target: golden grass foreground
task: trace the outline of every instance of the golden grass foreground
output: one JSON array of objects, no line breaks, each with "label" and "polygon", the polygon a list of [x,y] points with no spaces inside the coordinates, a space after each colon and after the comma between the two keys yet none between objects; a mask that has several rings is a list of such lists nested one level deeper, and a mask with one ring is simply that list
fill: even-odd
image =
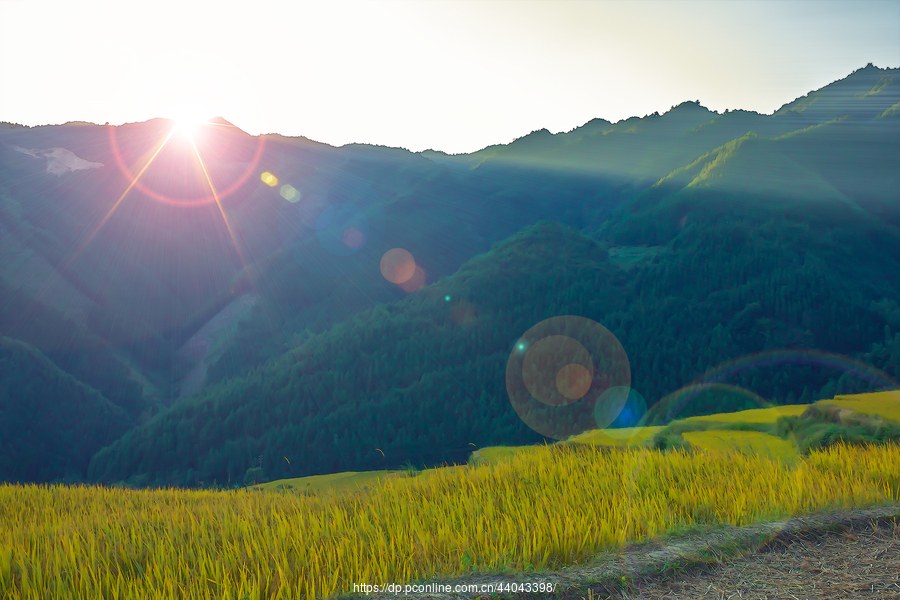
[{"label": "golden grass foreground", "polygon": [[250,599],[322,598],[352,591],[354,584],[390,583],[479,571],[507,572],[555,568],[591,557],[595,553],[693,524],[722,523],[741,525],[834,507],[868,506],[900,500],[900,446],[837,447],[810,455],[792,467],[780,461],[738,453],[689,454],[633,448],[618,450],[559,445],[542,447],[492,465],[434,471],[429,477],[392,478],[361,492],[322,496],[247,491],[229,492],[20,485],[0,485],[0,597],[13,599],[76,598],[155,599],[159,598]]}]

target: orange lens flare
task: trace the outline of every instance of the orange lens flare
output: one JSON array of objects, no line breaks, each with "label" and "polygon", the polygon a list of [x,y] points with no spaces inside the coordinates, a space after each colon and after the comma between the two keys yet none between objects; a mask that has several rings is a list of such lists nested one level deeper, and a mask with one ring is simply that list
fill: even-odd
[{"label": "orange lens flare", "polygon": [[404,249],[400,248],[394,248],[386,252],[383,256],[380,262],[380,269],[383,276],[387,281],[396,284],[402,284],[408,281],[414,276],[416,269],[416,264],[411,253]]}]

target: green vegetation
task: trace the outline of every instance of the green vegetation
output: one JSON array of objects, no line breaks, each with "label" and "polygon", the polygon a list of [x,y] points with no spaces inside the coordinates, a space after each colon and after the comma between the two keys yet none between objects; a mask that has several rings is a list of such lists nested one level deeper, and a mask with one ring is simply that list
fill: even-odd
[{"label": "green vegetation", "polygon": [[570,444],[580,444],[616,447],[644,447],[662,430],[663,426],[648,426],[642,427],[623,428],[600,430],[591,430],[569,438],[565,443]]},{"label": "green vegetation", "polygon": [[[892,414],[896,409],[897,392],[842,396],[834,400],[822,400],[813,405],[774,406],[769,408],[717,414],[678,420],[666,426],[631,427],[590,430],[558,443],[562,445],[586,446],[604,450],[632,448],[679,449],[688,452],[718,451],[735,452],[778,459],[794,465],[801,454],[827,447],[836,441],[849,444],[879,444],[895,439],[877,431],[884,423],[884,414]],[[431,474],[446,470],[462,469],[466,466],[444,467],[420,471],[409,463],[396,471],[347,472],[274,481],[261,485],[259,489],[314,493],[337,492],[360,489],[387,478],[422,473]],[[519,455],[539,453],[545,444],[526,446],[494,446],[471,451],[467,466],[495,465]],[[827,429],[829,437],[820,436],[812,440],[798,438],[796,420],[783,418],[801,416],[807,431],[814,430],[815,436]],[[866,412],[856,413],[853,409],[837,407],[835,402],[856,407],[865,407]],[[868,433],[859,427],[862,423],[869,426]]]},{"label": "green vegetation", "polygon": [[806,454],[817,449],[826,448],[837,443],[858,444],[883,443],[889,441],[900,442],[900,423],[888,421],[879,416],[868,415],[823,402],[809,407],[800,417],[782,417],[776,423],[776,430],[779,436],[791,440],[801,454]]},{"label": "green vegetation", "polygon": [[[502,374],[514,340],[535,323],[558,314],[581,314],[607,326],[623,344],[631,363],[632,386],[652,401],[650,424],[713,413],[761,408],[769,402],[793,403],[864,390],[871,383],[817,361],[819,354],[804,349],[821,348],[835,355],[855,356],[889,372],[900,341],[872,306],[896,293],[881,269],[900,268],[900,253],[884,255],[877,270],[849,263],[842,253],[860,257],[864,247],[879,243],[877,224],[867,225],[872,235],[859,235],[836,228],[823,231],[806,226],[747,216],[739,225],[700,215],[669,244],[665,257],[625,272],[617,269],[601,246],[575,231],[547,223],[526,230],[462,267],[457,273],[400,302],[372,309],[302,343],[297,349],[247,376],[209,389],[133,431],[95,457],[89,475],[97,482],[141,477],[137,482],[194,485],[196,480],[239,480],[254,457],[262,453],[275,478],[343,471],[395,468],[408,460],[431,465],[466,461],[470,441],[478,446],[527,444],[541,441],[525,427],[510,406]],[[670,394],[722,362],[778,348],[795,348],[785,362],[751,364],[731,377],[728,386],[704,386]]]},{"label": "green vegetation", "polygon": [[0,334],[8,338],[12,338],[37,348],[62,370],[99,391],[111,402],[126,411],[134,419],[153,412],[155,407],[142,396],[141,387],[132,377],[130,368],[118,357],[112,347],[97,337],[81,330],[72,321],[21,291],[13,289],[0,278]]},{"label": "green vegetation", "polygon": [[325,495],[329,493],[340,493],[350,491],[358,491],[374,485],[391,475],[396,475],[395,471],[381,470],[379,471],[353,472],[344,472],[325,475],[318,475],[299,478],[285,479],[261,484],[258,489],[272,491],[292,491],[296,493]]},{"label": "green vegetation", "polygon": [[127,414],[96,391],[64,372],[33,346],[0,336],[0,471],[6,479],[13,481],[29,481],[36,478],[45,481],[58,480],[77,481],[81,479],[91,457],[96,451],[121,436],[132,424]]}]

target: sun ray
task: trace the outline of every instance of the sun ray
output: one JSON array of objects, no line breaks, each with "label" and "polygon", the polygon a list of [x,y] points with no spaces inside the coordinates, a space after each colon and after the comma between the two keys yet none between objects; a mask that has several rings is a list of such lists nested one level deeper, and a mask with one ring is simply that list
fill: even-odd
[{"label": "sun ray", "polygon": [[150,157],[135,177],[130,180],[126,188],[100,222],[88,236],[62,268],[57,271],[56,276],[46,285],[45,290],[41,295],[41,297],[49,291],[58,280],[62,278],[77,258],[90,243],[108,221],[125,198],[134,187],[162,150],[171,138],[174,132],[170,132]]},{"label": "sun ray", "polygon": [[100,230],[114,213],[123,200],[134,187],[162,150],[171,138],[174,132],[173,129],[165,138],[135,177],[131,180],[126,188],[98,225],[79,248],[66,266],[67,268]]},{"label": "sun ray", "polygon": [[[77,258],[84,250],[113,214],[131,190],[134,188],[138,181],[154,161],[173,135],[173,131],[170,131],[159,146],[153,153],[135,177],[131,178],[127,187],[97,226],[73,254],[66,263],[51,276],[41,292],[37,294],[37,300],[42,300],[59,281],[64,278],[65,274]],[[29,319],[32,311],[29,311],[18,320]]]},{"label": "sun ray", "polygon": [[241,250],[220,200],[219,196],[193,139],[189,138],[190,143],[210,190],[214,200],[238,255],[244,267],[251,284],[255,287],[250,269],[245,257]]}]

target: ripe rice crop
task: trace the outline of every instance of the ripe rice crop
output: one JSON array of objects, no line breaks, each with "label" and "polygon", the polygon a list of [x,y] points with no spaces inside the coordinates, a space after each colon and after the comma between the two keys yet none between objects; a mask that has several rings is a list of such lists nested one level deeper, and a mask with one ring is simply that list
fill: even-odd
[{"label": "ripe rice crop", "polygon": [[794,468],[775,460],[742,454],[668,452],[635,448],[600,451],[589,446],[545,446],[491,465],[434,471],[429,477],[390,478],[362,492],[327,496],[310,496],[249,491],[131,490],[99,487],[0,485],[0,597],[14,599],[77,598],[151,599],[155,598],[280,599],[325,597],[352,591],[354,584],[400,582],[477,570],[499,572],[557,568],[633,541],[650,538],[681,527],[707,523],[744,524],[829,508],[875,505],[900,500],[900,445],[858,447],[839,445],[800,460]]},{"label": "ripe rice crop", "polygon": [[774,424],[781,416],[800,416],[808,407],[808,405],[785,405],[783,406],[775,406],[767,408],[746,410],[732,413],[722,413],[710,415],[689,417],[685,421],[697,421],[755,423],[764,424]]},{"label": "ripe rice crop", "polygon": [[867,415],[879,416],[900,424],[900,390],[845,396],[837,396],[833,399],[820,401],[822,404],[838,406],[844,408],[848,408]]},{"label": "ripe rice crop", "polygon": [[568,444],[579,444],[622,447],[630,446],[634,447],[646,445],[659,432],[663,430],[664,426],[640,426],[636,427],[615,429],[600,429],[590,430],[570,438],[563,443]]},{"label": "ripe rice crop", "polygon": [[755,455],[776,458],[789,463],[795,462],[799,456],[793,444],[779,437],[755,431],[717,430],[705,430],[707,431],[686,432],[682,434],[683,439],[693,448],[710,451],[738,451]]}]

